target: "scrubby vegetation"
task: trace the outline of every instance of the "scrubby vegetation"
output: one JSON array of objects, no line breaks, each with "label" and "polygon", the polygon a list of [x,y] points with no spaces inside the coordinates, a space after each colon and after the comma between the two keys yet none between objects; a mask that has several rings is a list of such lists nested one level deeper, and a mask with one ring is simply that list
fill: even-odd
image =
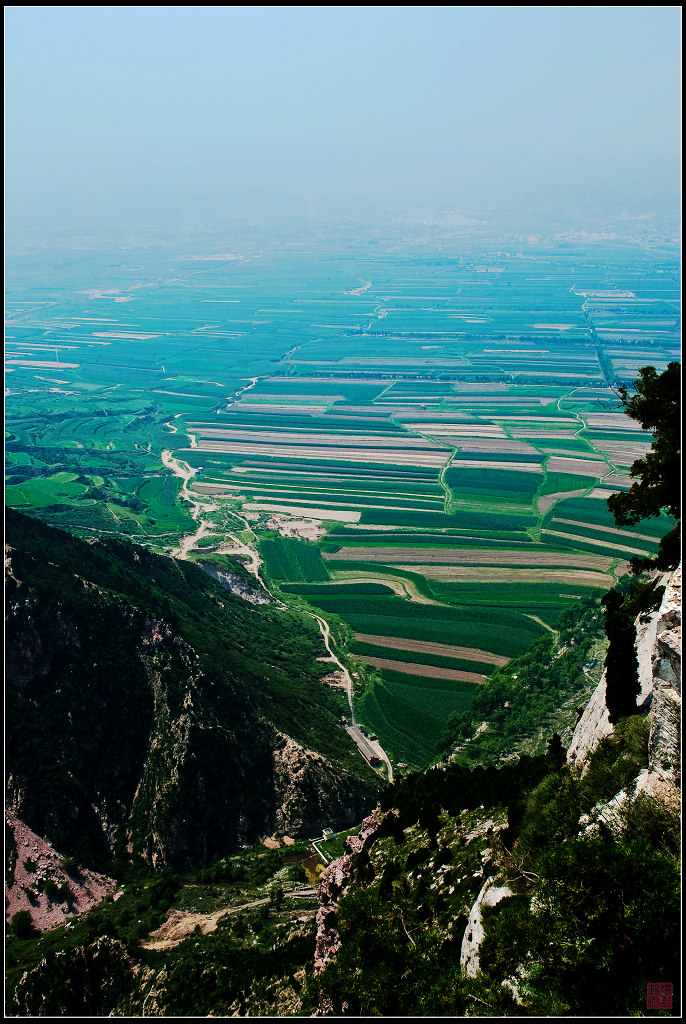
[{"label": "scrubby vegetation", "polygon": [[636,460],[631,466],[630,474],[634,481],[629,491],[616,494],[608,498],[608,506],[619,526],[634,524],[648,518],[658,516],[664,510],[677,521],[673,527],[661,540],[659,552],[656,559],[632,559],[632,567],[636,572],[655,567],[664,569],[677,565],[680,558],[681,465],[680,456],[681,412],[681,368],[679,362],[670,362],[666,370],[659,374],[653,366],[643,367],[633,385],[634,393],[630,396],[627,387],[619,388],[619,394],[626,413],[640,422],[644,429],[653,431],[653,439],[650,450],[643,459]]},{"label": "scrubby vegetation", "polygon": [[575,603],[561,614],[555,624],[555,632],[549,632],[534,642],[526,653],[495,670],[477,691],[468,710],[449,717],[441,742],[444,752],[457,751],[458,760],[468,764],[497,763],[503,758],[522,750],[539,751],[545,748],[545,737],[555,732],[564,733],[569,737],[577,716],[577,709],[583,707],[602,670],[602,654],[606,646],[601,605],[601,594],[596,592]]},{"label": "scrubby vegetation", "polygon": [[[647,720],[635,717],[622,722],[614,737],[603,742],[591,759],[587,773],[580,777],[565,766],[555,741],[545,756],[521,759],[498,769],[468,768],[455,765],[406,778],[384,793],[380,806],[387,812],[379,829],[353,859],[353,887],[341,901],[338,920],[343,947],[315,984],[316,1000],[351,1015],[575,1015],[633,1015],[645,1010],[646,984],[653,978],[678,978],[679,894],[679,823],[646,798],[627,804],[609,828],[600,811],[609,799],[630,785],[647,762]],[[509,887],[513,894],[485,912],[486,938],[480,951],[480,974],[471,978],[460,968],[460,954],[472,904],[488,876]]]},{"label": "scrubby vegetation", "polygon": [[[211,867],[190,874],[131,877],[116,894],[96,907],[84,918],[39,937],[22,919],[12,923],[7,952],[7,1008],[10,1015],[148,1015],[205,1016],[236,1011],[258,1015],[282,1003],[284,1013],[300,1007],[299,997],[309,966],[315,901],[313,890],[303,883],[302,860],[308,856],[308,846],[299,843],[294,847],[268,851],[259,847],[215,862]],[[162,924],[171,909],[190,918],[186,938],[162,950],[147,948],[148,935]],[[218,917],[215,930],[206,932],[193,924],[192,914]]]}]

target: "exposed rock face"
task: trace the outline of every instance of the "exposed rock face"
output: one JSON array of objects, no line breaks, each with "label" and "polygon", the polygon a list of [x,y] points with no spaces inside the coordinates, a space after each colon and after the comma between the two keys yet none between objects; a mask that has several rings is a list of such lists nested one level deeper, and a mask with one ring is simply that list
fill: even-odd
[{"label": "exposed rock face", "polygon": [[461,948],[460,963],[466,974],[470,977],[475,977],[479,971],[479,949],[484,937],[482,914],[483,907],[494,907],[504,898],[513,895],[512,890],[506,885],[499,886],[495,885],[497,878],[494,876],[486,880],[469,914],[469,923],[466,929]]},{"label": "exposed rock face", "polygon": [[[135,669],[126,658],[127,634],[135,630],[131,608],[123,612],[114,599],[107,603],[99,592],[85,588],[81,580],[73,584],[82,605],[71,606],[12,577],[7,582],[6,634],[7,790],[9,809],[39,835],[49,835],[59,847],[73,853],[84,837],[102,860],[113,847],[135,787],[151,721],[152,702],[141,664]],[[75,607],[87,606],[96,628],[89,632]],[[103,767],[108,759],[113,767],[106,780]],[[114,684],[116,676],[124,677],[118,689]]]},{"label": "exposed rock face", "polygon": [[[681,588],[681,567],[673,573],[664,575],[662,581],[666,586],[661,608],[647,616],[641,616],[636,623],[637,635],[636,644],[641,690],[637,700],[638,706],[651,707],[651,722],[656,720],[666,723],[668,719],[674,720],[674,712],[658,711],[656,704],[662,707],[666,702],[673,706],[673,694],[659,691],[672,690],[678,695],[680,708],[680,666],[681,624],[680,600]],[[606,705],[605,678],[604,672],[575,729],[566,755],[571,765],[583,762],[603,738],[613,732]]]},{"label": "exposed rock face", "polygon": [[658,686],[662,688],[666,686],[672,687],[680,693],[681,687],[681,565],[674,573],[666,589],[660,609],[657,625],[657,645],[653,655],[653,676]]},{"label": "exposed rock face", "polygon": [[[270,790],[269,727],[241,709],[241,717],[232,721],[213,700],[218,684],[201,669],[194,649],[173,633],[163,622],[147,619],[143,633],[145,652],[142,656],[154,700],[154,724],[127,823],[127,852],[141,857],[155,869],[185,866],[206,862],[218,848],[253,841],[269,827],[272,796]],[[243,742],[246,727],[251,731],[251,745]]]},{"label": "exposed rock face", "polygon": [[359,833],[346,839],[347,854],[330,864],[321,875],[319,894],[319,906],[316,918],[317,930],[314,963],[315,974],[320,974],[334,957],[341,945],[336,925],[336,915],[340,899],[346,892],[350,884],[351,872],[351,856],[361,851],[367,841],[377,830],[380,824],[380,819],[375,812],[363,820]]},{"label": "exposed rock face", "polygon": [[210,563],[198,562],[205,572],[217,579],[225,588],[233,594],[254,605],[271,604],[270,599],[264,591],[252,585],[238,573],[233,573],[222,569]]},{"label": "exposed rock face", "polygon": [[636,795],[642,793],[659,800],[678,813],[680,806],[680,785],[681,779],[680,754],[681,694],[681,567],[678,567],[667,586],[656,622],[656,641],[652,652],[653,696],[650,711],[651,728],[649,743],[649,766],[639,777],[636,788]]},{"label": "exposed rock face", "polygon": [[[48,610],[30,601],[8,599],[5,614],[13,624],[13,642],[6,647],[5,658],[5,674],[18,686],[47,675],[65,652],[79,643],[73,629],[65,619],[59,605]],[[8,576],[17,586],[17,582],[8,572]]]},{"label": "exposed rock face", "polygon": [[278,742],[274,750],[274,786],[276,802],[276,825],[279,832],[300,836],[310,835],[321,827],[323,822],[339,827],[352,826],[359,818],[364,809],[352,794],[351,778],[344,770],[331,764],[323,755],[305,748],[287,735],[279,734]]},{"label": "exposed rock face", "polygon": [[581,763],[604,736],[610,735],[612,731],[606,705],[606,678],[604,672],[578,722],[568,749],[567,757],[570,764]]}]

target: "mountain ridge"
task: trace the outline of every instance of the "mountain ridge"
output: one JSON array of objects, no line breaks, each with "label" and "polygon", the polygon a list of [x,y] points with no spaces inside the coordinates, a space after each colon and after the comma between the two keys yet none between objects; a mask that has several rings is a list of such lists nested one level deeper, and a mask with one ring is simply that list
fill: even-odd
[{"label": "mountain ridge", "polygon": [[[41,834],[48,835],[62,851],[102,868],[109,857],[141,860],[152,867],[185,868],[209,863],[214,856],[280,828],[298,834],[327,825],[351,824],[363,811],[379,784],[338,725],[338,703],[328,687],[319,683],[321,645],[318,630],[296,615],[250,605],[231,595],[199,568],[112,541],[88,544],[9,509],[7,518],[8,786],[10,810]],[[299,779],[290,778],[279,751],[284,736],[299,755]]]}]

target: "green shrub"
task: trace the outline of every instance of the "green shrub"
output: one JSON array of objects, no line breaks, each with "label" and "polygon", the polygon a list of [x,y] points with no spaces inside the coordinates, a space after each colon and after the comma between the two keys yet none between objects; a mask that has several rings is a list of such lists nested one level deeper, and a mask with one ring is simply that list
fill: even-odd
[{"label": "green shrub", "polygon": [[27,910],[22,910],[14,914],[10,921],[9,931],[10,935],[18,939],[26,939],[35,937],[37,933],[33,923],[31,913]]}]

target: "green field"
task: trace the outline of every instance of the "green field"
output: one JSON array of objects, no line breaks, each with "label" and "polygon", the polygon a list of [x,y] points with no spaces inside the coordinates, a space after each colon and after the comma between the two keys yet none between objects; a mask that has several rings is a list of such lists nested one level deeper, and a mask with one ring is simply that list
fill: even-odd
[{"label": "green field", "polygon": [[[629,487],[627,446],[651,440],[624,418],[616,387],[632,380],[636,367],[680,358],[677,333],[658,330],[659,313],[675,310],[680,298],[677,258],[604,242],[596,246],[568,243],[514,253],[466,253],[446,239],[439,253],[413,242],[401,251],[384,241],[350,239],[335,250],[261,243],[230,263],[192,259],[182,250],[36,252],[13,258],[7,269],[6,502],[85,536],[124,536],[169,553],[203,526],[196,550],[259,550],[265,582],[284,598],[339,617],[351,631],[475,648],[505,657],[515,657],[593,587],[594,576],[556,583],[527,573],[557,556],[569,570],[598,554],[608,560],[607,580],[637,551],[652,553],[671,522],[664,516],[620,531],[606,507],[605,495]],[[468,684],[453,690],[438,681],[385,669],[372,671],[358,711],[396,758],[418,766],[430,762],[440,720],[472,700]],[[474,569],[465,582],[428,578],[383,555],[389,549],[421,548],[420,565],[445,563]],[[382,653],[354,645],[351,652],[440,668],[441,655]],[[493,555],[490,565],[516,569],[516,576],[495,584],[470,558],[479,549]],[[637,301],[586,301],[586,294],[630,290]],[[292,528],[316,510],[321,512],[315,532]],[[193,470],[187,486],[161,457]],[[345,562],[324,558],[343,546],[352,550]],[[282,505],[279,514],[252,505]]]},{"label": "green field", "polygon": [[363,695],[359,703],[359,715],[368,728],[382,737],[391,756],[414,767],[421,767],[436,756],[440,738],[448,716],[454,712],[465,711],[471,704],[476,684],[451,682],[447,684],[439,680],[421,678],[384,669],[380,671],[380,680]]},{"label": "green field", "polygon": [[268,572],[272,579],[291,583],[296,582],[315,582],[327,580],[329,575],[318,549],[314,546],[295,539],[278,537],[274,539],[264,539],[261,544],[261,551],[265,559]]}]

